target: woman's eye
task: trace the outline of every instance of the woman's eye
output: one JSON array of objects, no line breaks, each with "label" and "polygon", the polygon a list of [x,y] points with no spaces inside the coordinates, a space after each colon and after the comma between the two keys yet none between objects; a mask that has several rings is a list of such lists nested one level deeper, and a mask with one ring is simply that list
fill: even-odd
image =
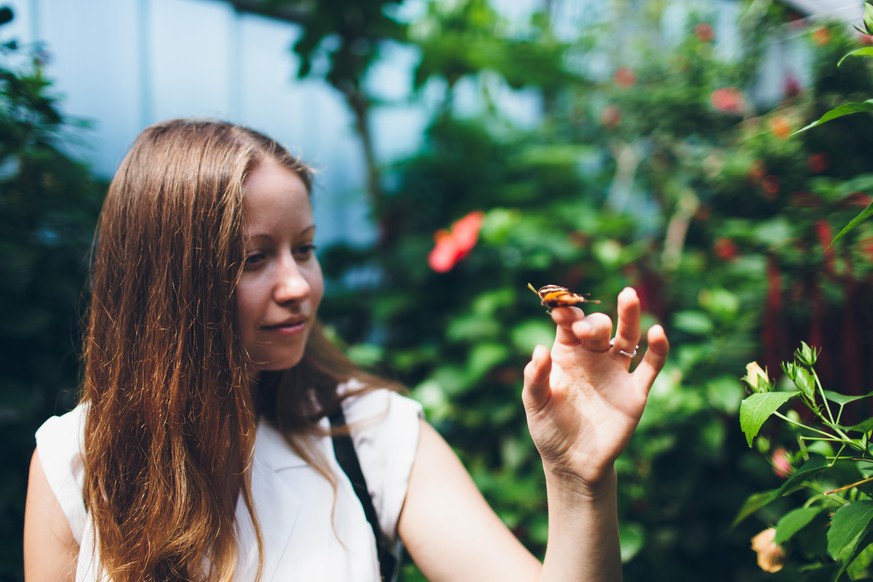
[{"label": "woman's eye", "polygon": [[306,260],[311,258],[317,248],[316,244],[310,243],[306,243],[308,244],[301,245],[294,249],[295,256],[299,259]]},{"label": "woman's eye", "polygon": [[265,259],[265,253],[253,253],[245,257],[244,266],[245,270],[257,268]]}]

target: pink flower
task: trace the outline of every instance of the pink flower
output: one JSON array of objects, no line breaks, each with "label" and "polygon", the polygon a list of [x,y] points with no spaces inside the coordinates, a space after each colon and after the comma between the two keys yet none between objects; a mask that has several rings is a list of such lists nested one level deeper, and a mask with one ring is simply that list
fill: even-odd
[{"label": "pink flower", "polygon": [[457,263],[468,255],[476,245],[484,217],[484,213],[480,211],[473,211],[455,222],[449,230],[440,230],[435,233],[435,245],[429,254],[428,261],[430,268],[437,272],[442,273],[450,271]]},{"label": "pink flower", "polygon": [[779,447],[774,450],[771,456],[771,460],[774,473],[779,477],[783,479],[787,478],[790,474],[792,469],[791,462],[787,451],[784,447]]},{"label": "pink flower", "polygon": [[800,82],[797,77],[792,74],[789,74],[785,77],[783,90],[786,98],[791,98],[795,97],[801,93],[802,89]]},{"label": "pink flower", "polygon": [[711,102],[714,108],[720,111],[733,114],[740,115],[745,107],[745,101],[742,92],[735,88],[731,87],[715,89],[711,95]]},{"label": "pink flower", "polygon": [[636,76],[633,71],[626,67],[621,67],[616,70],[614,77],[614,81],[617,86],[624,88],[628,88],[634,86],[636,82]]},{"label": "pink flower", "polygon": [[714,40],[714,32],[712,27],[710,24],[702,23],[695,26],[694,33],[696,37],[700,40],[704,42],[710,42]]},{"label": "pink flower", "polygon": [[621,121],[621,111],[616,105],[607,105],[601,112],[600,120],[603,126],[610,128],[617,127]]},{"label": "pink flower", "polygon": [[815,44],[819,46],[825,46],[830,42],[831,38],[831,32],[828,28],[824,26],[819,26],[812,34],[812,39]]}]

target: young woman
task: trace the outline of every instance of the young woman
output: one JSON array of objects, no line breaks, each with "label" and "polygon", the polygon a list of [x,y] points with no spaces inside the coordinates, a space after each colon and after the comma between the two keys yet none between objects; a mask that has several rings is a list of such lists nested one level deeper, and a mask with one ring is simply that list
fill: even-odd
[{"label": "young woman", "polygon": [[557,333],[551,350],[538,346],[525,370],[522,396],[531,435],[543,459],[549,505],[549,544],[543,564],[527,551],[492,512],[447,444],[421,417],[419,406],[361,371],[327,341],[316,320],[324,283],[314,251],[315,225],[310,203],[311,171],[268,137],[240,126],[214,121],[176,120],[155,125],[143,131],[113,179],[101,215],[93,258],[81,404],[70,413],[48,420],[38,432],[29,481],[24,536],[27,581],[92,580],[379,580],[379,568],[373,533],[357,496],[335,458],[328,416],[342,409],[378,518],[378,528],[390,539],[398,537],[423,573],[431,580],[619,580],[615,461],[635,430],[650,388],[669,351],[665,332],[657,325],[648,332],[648,349],[633,373],[628,370],[640,338],[640,304],[632,288],[619,294],[617,326],[604,314],[585,315],[575,306],[552,310]]}]

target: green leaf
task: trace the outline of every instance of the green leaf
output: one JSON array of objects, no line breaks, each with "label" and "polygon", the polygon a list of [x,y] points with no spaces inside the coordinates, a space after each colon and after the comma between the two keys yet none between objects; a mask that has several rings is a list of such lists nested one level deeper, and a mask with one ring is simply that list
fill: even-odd
[{"label": "green leaf", "polygon": [[758,433],[764,422],[784,404],[800,392],[773,392],[753,394],[743,400],[740,406],[740,425],[750,447],[754,438]]},{"label": "green leaf", "polygon": [[873,430],[873,416],[853,426],[845,427],[845,430],[863,433],[866,433]]},{"label": "green leaf", "polygon": [[530,354],[536,345],[550,346],[554,340],[555,332],[555,327],[550,318],[541,317],[536,319],[526,320],[514,326],[511,331],[511,337],[512,345],[523,354]]},{"label": "green leaf", "polygon": [[873,212],[873,202],[872,202],[854,218],[837,234],[828,246],[830,247],[846,234],[856,227],[862,222],[869,218]]},{"label": "green leaf", "polygon": [[678,312],[674,315],[673,326],[675,328],[696,335],[706,335],[713,331],[714,327],[712,320],[704,312],[698,311],[687,310]]},{"label": "green leaf", "polygon": [[351,345],[346,348],[346,352],[350,359],[359,365],[366,367],[374,367],[384,360],[384,349],[374,344],[366,343],[361,344]]},{"label": "green leaf", "polygon": [[777,498],[778,498],[778,490],[772,490],[751,494],[746,500],[732,523],[732,527],[734,527],[751,515]]},{"label": "green leaf", "polygon": [[843,506],[834,513],[830,527],[827,533],[828,553],[837,561],[844,561],[853,554],[860,539],[868,530],[873,519],[873,501],[866,500],[862,501],[856,501]]},{"label": "green leaf", "polygon": [[794,383],[798,388],[805,398],[811,402],[815,403],[815,394],[816,386],[814,378],[808,369],[798,366],[796,371],[796,375],[794,379]]},{"label": "green leaf", "polygon": [[842,65],[843,61],[850,57],[855,56],[873,56],[873,47],[864,47],[852,51],[843,56],[838,62],[837,65],[838,67]]},{"label": "green leaf", "polygon": [[792,472],[790,476],[775,493],[776,497],[789,492],[793,491],[795,487],[801,484],[809,478],[825,469],[829,467],[829,463],[825,457],[817,455],[812,455],[809,460],[796,470]]},{"label": "green leaf", "polygon": [[732,528],[745,519],[781,496],[791,492],[799,485],[812,476],[825,469],[829,466],[827,460],[823,457],[814,455],[802,466],[795,470],[787,480],[778,489],[756,493],[749,496],[733,521]]},{"label": "green leaf", "polygon": [[873,34],[873,5],[870,4],[870,2],[865,2],[864,9],[864,13],[863,22],[865,27],[865,31],[867,35]]},{"label": "green leaf", "polygon": [[861,579],[867,569],[873,561],[873,545],[868,545],[861,551],[860,551],[857,557],[853,559],[846,569],[850,579],[855,580]]},{"label": "green leaf", "polygon": [[853,102],[844,104],[828,111],[819,119],[796,131],[791,135],[795,135],[822,124],[837,118],[860,112],[864,112],[873,111],[873,99],[862,102]]},{"label": "green leaf", "polygon": [[507,358],[509,354],[509,349],[505,344],[495,343],[482,343],[476,345],[469,353],[467,365],[468,381],[476,381],[478,380]]},{"label": "green leaf", "polygon": [[774,539],[774,543],[781,544],[789,540],[795,534],[806,526],[822,511],[823,507],[802,507],[789,512],[780,519],[776,526],[776,534]]},{"label": "green leaf", "polygon": [[873,396],[873,392],[862,395],[851,395],[853,396],[846,395],[836,392],[825,390],[824,393],[826,398],[830,401],[842,406],[852,402],[867,398]]},{"label": "green leaf", "polygon": [[645,531],[641,525],[630,523],[628,524],[621,524],[619,528],[621,562],[626,563],[639,553],[645,544]]},{"label": "green leaf", "polygon": [[742,384],[737,382],[735,378],[728,376],[721,376],[708,381],[705,386],[706,401],[715,409],[733,416],[737,414],[739,407],[744,395],[744,390]]}]

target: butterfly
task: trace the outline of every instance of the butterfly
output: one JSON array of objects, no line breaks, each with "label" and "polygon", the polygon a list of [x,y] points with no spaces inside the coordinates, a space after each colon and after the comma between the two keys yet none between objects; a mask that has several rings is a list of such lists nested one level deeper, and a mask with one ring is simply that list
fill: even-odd
[{"label": "butterfly", "polygon": [[600,301],[588,299],[586,296],[575,293],[562,286],[551,284],[540,287],[537,291],[529,282],[527,287],[540,298],[541,304],[547,308],[547,312],[550,312],[552,308],[575,306],[586,302],[595,303]]}]

